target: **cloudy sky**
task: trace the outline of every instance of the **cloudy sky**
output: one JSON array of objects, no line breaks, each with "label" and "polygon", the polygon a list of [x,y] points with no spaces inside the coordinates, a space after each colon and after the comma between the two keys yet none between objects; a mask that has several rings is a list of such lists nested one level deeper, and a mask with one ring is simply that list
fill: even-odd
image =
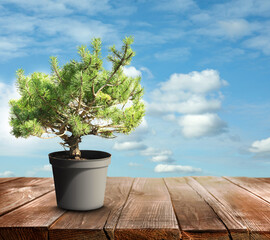
[{"label": "cloudy sky", "polygon": [[[77,58],[76,47],[82,44],[88,45],[93,37],[102,37],[103,46],[102,55],[106,57],[108,47],[114,44],[119,47],[123,38],[132,35],[135,39],[133,47],[136,53],[131,65],[125,68],[126,74],[132,76],[141,75],[145,93],[144,98],[147,108],[146,115],[140,127],[128,136],[119,136],[115,139],[110,140],[89,136],[83,138],[80,149],[97,149],[112,152],[112,162],[109,168],[108,176],[157,177],[200,175],[270,177],[270,4],[270,0],[210,0],[206,1],[184,0],[125,0],[76,0],[1,0],[0,5],[0,114],[1,118],[0,131],[0,177],[13,176],[52,176],[51,168],[48,160],[48,153],[61,150],[60,139],[43,140],[32,137],[28,139],[17,139],[9,134],[10,130],[8,122],[9,113],[8,100],[18,97],[15,86],[15,71],[22,67],[27,74],[37,71],[50,73],[49,56],[58,56],[61,65],[70,59]],[[104,67],[109,69],[110,65],[105,62]]]}]

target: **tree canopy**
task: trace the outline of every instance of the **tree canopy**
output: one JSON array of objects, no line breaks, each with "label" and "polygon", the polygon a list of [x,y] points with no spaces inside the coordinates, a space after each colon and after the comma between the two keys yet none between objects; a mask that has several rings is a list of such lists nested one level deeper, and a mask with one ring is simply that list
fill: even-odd
[{"label": "tree canopy", "polygon": [[140,124],[145,113],[145,107],[142,101],[143,89],[140,84],[141,76],[131,77],[124,74],[123,67],[130,64],[132,58],[135,54],[131,47],[133,41],[133,37],[125,37],[121,50],[117,50],[114,46],[110,47],[110,52],[106,59],[112,63],[112,70],[106,70],[103,66],[103,60],[101,54],[101,40],[98,38],[94,38],[91,43],[91,52],[85,45],[78,47],[78,53],[81,61],[73,60],[60,67],[56,57],[50,57],[51,74],[47,74],[40,72],[34,72],[26,77],[22,69],[17,70],[17,87],[20,94],[21,98],[17,100],[10,100],[11,111],[10,114],[10,124],[12,127],[12,134],[16,137],[24,137],[35,136],[44,138],[44,134],[53,134],[60,137],[63,141],[62,145],[70,148],[70,155],[78,160],[81,156],[78,144],[81,140],[81,137],[87,135],[95,135],[106,138],[111,138],[115,137],[115,133],[121,133],[128,134]]}]

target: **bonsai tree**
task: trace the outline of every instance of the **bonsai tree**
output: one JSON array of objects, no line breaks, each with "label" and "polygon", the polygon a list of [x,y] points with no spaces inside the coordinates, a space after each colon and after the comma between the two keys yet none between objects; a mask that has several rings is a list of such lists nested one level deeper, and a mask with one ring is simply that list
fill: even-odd
[{"label": "bonsai tree", "polygon": [[50,137],[44,137],[44,134],[54,134],[54,137],[60,137],[62,140],[61,144],[70,149],[70,158],[81,160],[81,153],[79,149],[79,144],[83,136],[90,135],[94,135],[106,138],[111,138],[115,137],[115,133],[121,133],[128,134],[141,123],[143,117],[145,112],[145,108],[141,99],[143,95],[143,89],[140,84],[141,77],[130,77],[125,75],[123,71],[123,67],[130,64],[131,60],[135,55],[134,51],[130,47],[133,42],[133,38],[127,36],[123,41],[123,45],[120,51],[116,50],[115,46],[109,48],[110,53],[107,58],[113,65],[110,71],[103,68],[103,61],[101,55],[101,39],[95,38],[91,41],[92,52],[85,46],[78,47],[78,53],[80,57],[80,61],[72,60],[60,68],[56,57],[50,57],[50,63],[52,72],[49,75],[41,72],[35,72],[28,76],[24,76],[24,72],[21,68],[17,72],[17,87],[21,97],[19,100],[10,100],[11,111],[10,114],[10,124],[12,127],[12,134],[16,137],[23,137],[36,136],[42,138],[52,138]]}]

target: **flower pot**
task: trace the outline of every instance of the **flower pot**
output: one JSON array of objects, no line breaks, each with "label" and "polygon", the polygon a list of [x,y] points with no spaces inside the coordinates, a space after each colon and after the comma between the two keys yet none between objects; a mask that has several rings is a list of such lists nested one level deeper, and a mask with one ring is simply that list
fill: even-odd
[{"label": "flower pot", "polygon": [[103,206],[106,183],[108,165],[111,163],[111,154],[101,151],[81,150],[81,157],[87,160],[77,160],[69,159],[69,152],[65,151],[54,152],[49,154],[50,163],[52,164],[57,204],[61,208],[71,210],[79,210],[83,211],[96,209]]}]

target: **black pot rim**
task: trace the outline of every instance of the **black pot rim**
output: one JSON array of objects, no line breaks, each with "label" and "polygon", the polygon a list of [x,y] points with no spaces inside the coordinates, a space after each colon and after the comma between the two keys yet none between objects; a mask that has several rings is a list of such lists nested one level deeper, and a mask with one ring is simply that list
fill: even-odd
[{"label": "black pot rim", "polygon": [[93,160],[97,160],[106,158],[110,158],[111,156],[111,154],[107,152],[103,151],[95,150],[80,150],[81,152],[81,157],[87,160],[78,160],[68,159],[60,157],[58,156],[61,155],[69,155],[69,151],[58,151],[50,153],[49,154],[49,158],[55,158],[63,160],[74,161],[82,161]]},{"label": "black pot rim", "polygon": [[103,151],[91,150],[81,150],[82,158],[86,158],[83,160],[79,160],[62,158],[61,155],[66,154],[64,155],[69,155],[69,151],[61,151],[53,152],[48,155],[49,157],[50,163],[51,163],[53,167],[68,168],[95,168],[106,167],[110,164],[111,160],[111,154]]}]

